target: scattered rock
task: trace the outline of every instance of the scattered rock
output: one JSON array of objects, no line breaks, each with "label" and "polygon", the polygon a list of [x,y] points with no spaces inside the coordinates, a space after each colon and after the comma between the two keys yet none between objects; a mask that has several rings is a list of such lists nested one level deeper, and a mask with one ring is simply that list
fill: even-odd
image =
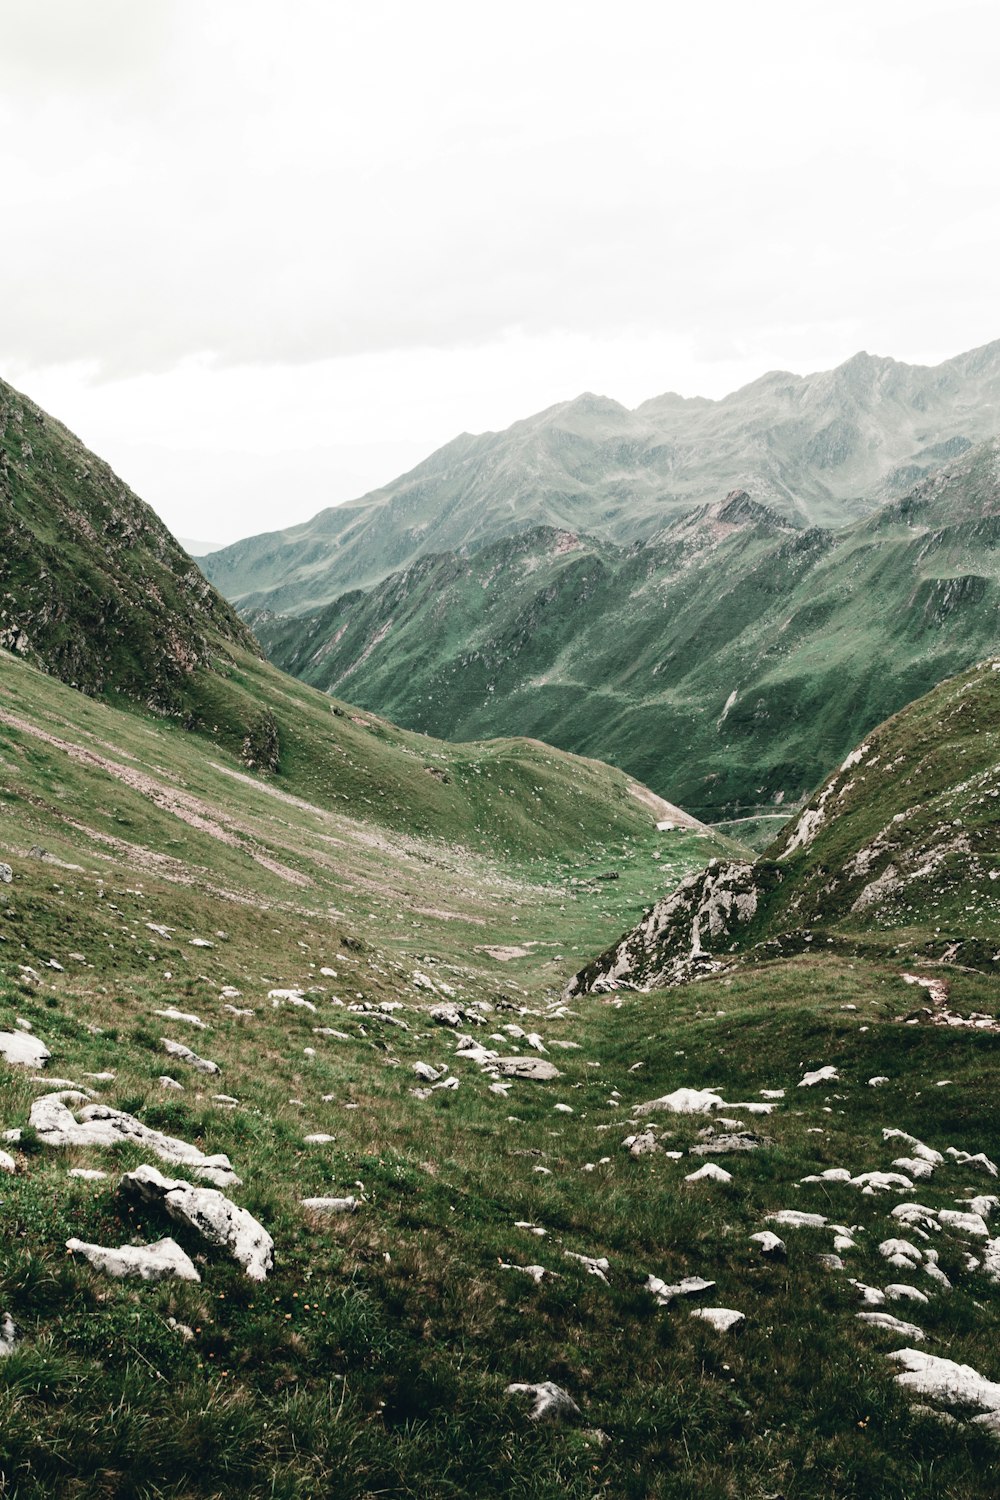
[{"label": "scattered rock", "polygon": [[869,1171],[850,1179],[851,1185],[860,1188],[867,1193],[873,1193],[879,1191],[894,1191],[898,1189],[906,1190],[914,1187],[911,1179],[898,1173],[875,1171]]},{"label": "scattered rock", "polygon": [[553,1382],[546,1381],[537,1384],[514,1383],[507,1386],[507,1394],[529,1396],[534,1403],[528,1413],[529,1419],[533,1421],[555,1422],[578,1421],[583,1417],[580,1408],[566,1391]]},{"label": "scattered rock", "polygon": [[786,1228],[824,1228],[827,1224],[827,1218],[819,1214],[792,1210],[782,1210],[767,1214],[765,1218],[767,1222],[772,1222]]},{"label": "scattered rock", "polygon": [[153,1014],[158,1017],[170,1020],[184,1022],[191,1025],[197,1029],[206,1030],[210,1029],[207,1023],[195,1014],[182,1012],[172,1007],[154,1010]]},{"label": "scattered rock", "polygon": [[685,1087],[681,1087],[671,1093],[637,1106],[632,1112],[635,1116],[640,1117],[656,1112],[689,1113],[701,1114],[708,1113],[715,1109],[726,1107],[720,1095],[710,1090],[699,1090]]},{"label": "scattered rock", "polygon": [[868,1311],[854,1314],[857,1319],[870,1325],[882,1328],[896,1335],[921,1341],[926,1337],[925,1333],[917,1326],[898,1319],[892,1315],[881,1311]]},{"label": "scattered rock", "polygon": [[73,1168],[68,1171],[67,1177],[88,1181],[106,1180],[109,1174],[101,1169]]},{"label": "scattered rock", "polygon": [[97,1270],[117,1279],[137,1279],[156,1282],[170,1278],[198,1282],[201,1278],[193,1263],[180,1246],[170,1237],[147,1246],[123,1246],[119,1248],[106,1248],[71,1237],[66,1243],[66,1247],[73,1255],[85,1260]]},{"label": "scattered rock", "polygon": [[532,1265],[522,1266],[515,1263],[507,1263],[500,1261],[499,1265],[500,1269],[510,1269],[519,1271],[530,1276],[533,1281],[539,1283],[547,1276],[553,1275],[547,1269],[539,1265]]},{"label": "scattered rock", "polygon": [[11,1315],[5,1312],[0,1320],[0,1358],[6,1357],[13,1353],[18,1341],[16,1329]]},{"label": "scattered rock", "polygon": [[703,1180],[708,1180],[726,1183],[733,1181],[731,1173],[712,1163],[708,1163],[695,1171],[686,1175],[684,1180],[688,1182],[695,1182]]},{"label": "scattered rock", "polygon": [[150,1206],[163,1206],[170,1217],[196,1230],[211,1244],[226,1249],[251,1280],[263,1281],[273,1264],[273,1239],[248,1211],[237,1206],[216,1189],[197,1187],[183,1180],[165,1178],[157,1169],[144,1165],[122,1178],[119,1190],[123,1196]]},{"label": "scattered rock", "polygon": [[690,1316],[698,1318],[708,1323],[717,1331],[723,1333],[730,1331],[742,1325],[746,1320],[745,1314],[737,1311],[720,1307],[706,1307],[691,1310]]},{"label": "scattered rock", "polygon": [[653,1295],[660,1306],[668,1306],[678,1297],[692,1297],[715,1289],[716,1282],[693,1276],[682,1278],[680,1282],[673,1284],[666,1283],[661,1279],[651,1274],[647,1276],[646,1289]]},{"label": "scattered rock", "polygon": [[966,1411],[972,1410],[990,1418],[1000,1412],[1000,1384],[989,1381],[971,1367],[908,1348],[888,1353],[885,1357],[903,1368],[894,1378],[906,1390],[930,1400]]},{"label": "scattered rock", "polygon": [[222,1071],[217,1063],[200,1057],[185,1045],[166,1038],[160,1038],[161,1044],[169,1055],[189,1064],[198,1070],[210,1074],[218,1074]]},{"label": "scattered rock", "polygon": [[807,1072],[799,1082],[798,1087],[811,1087],[822,1082],[834,1082],[839,1081],[839,1072],[835,1066],[828,1065],[812,1072]]},{"label": "scattered rock", "polygon": [[895,1283],[885,1286],[885,1297],[891,1301],[912,1301],[923,1304],[929,1304],[929,1297],[918,1289],[908,1284]]},{"label": "scattered rock", "polygon": [[304,1144],[329,1144],[334,1142],[336,1138],[332,1134],[317,1132],[308,1135],[304,1137]]},{"label": "scattered rock", "polygon": [[750,1235],[750,1242],[758,1244],[762,1255],[772,1260],[783,1260],[787,1258],[787,1251],[784,1241],[770,1231],[763,1231]]},{"label": "scattered rock", "polygon": [[304,1198],[300,1200],[302,1206],[311,1212],[319,1214],[352,1213],[356,1211],[359,1205],[359,1201],[354,1195],[345,1197],[316,1197]]},{"label": "scattered rock", "polygon": [[0,1054],[10,1065],[28,1067],[35,1069],[44,1067],[51,1055],[49,1049],[37,1038],[22,1031],[16,1032],[0,1032]]},{"label": "scattered rock", "polygon": [[157,1081],[162,1087],[179,1091],[185,1091],[182,1084],[168,1075],[160,1075]]},{"label": "scattered rock", "polygon": [[463,1018],[463,1013],[457,1005],[449,1003],[441,1003],[431,1007],[428,1013],[431,1019],[440,1024],[456,1028],[462,1024]]},{"label": "scattered rock", "polygon": [[421,1061],[417,1061],[412,1064],[412,1071],[425,1082],[432,1083],[436,1081],[441,1075],[441,1071],[426,1063]]},{"label": "scattered rock", "polygon": [[0,1149],[0,1171],[11,1174],[15,1173],[16,1169],[16,1163],[14,1157],[9,1153]]},{"label": "scattered rock", "polygon": [[[755,1151],[772,1143],[766,1138],[744,1130],[737,1133],[727,1132],[719,1134],[709,1134],[708,1138],[700,1141],[689,1148],[689,1154],[700,1155],[716,1155]],[[710,1133],[712,1128],[708,1127]]]},{"label": "scattered rock", "polygon": [[[53,1147],[82,1146],[112,1147],[122,1142],[138,1145],[170,1163],[183,1165],[219,1186],[239,1185],[240,1180],[233,1171],[229,1157],[223,1154],[207,1156],[196,1147],[151,1128],[129,1114],[98,1103],[86,1103],[84,1097],[70,1090],[37,1098],[30,1109],[29,1122],[43,1142]],[[83,1103],[75,1118],[69,1106]]]},{"label": "scattered rock", "polygon": [[490,1065],[492,1069],[507,1077],[514,1077],[538,1081],[547,1081],[562,1076],[552,1062],[540,1057],[516,1056],[496,1059]]},{"label": "scattered rock", "polygon": [[623,1149],[627,1150],[632,1157],[637,1158],[643,1155],[653,1153],[661,1149],[658,1144],[652,1132],[648,1131],[642,1133],[629,1135],[621,1143]]},{"label": "scattered rock", "polygon": [[880,1243],[878,1247],[879,1253],[893,1266],[899,1269],[913,1270],[918,1268],[923,1258],[921,1250],[910,1242],[896,1238],[890,1238]]},{"label": "scattered rock", "polygon": [[610,1268],[608,1260],[603,1257],[593,1257],[564,1249],[563,1253],[565,1257],[573,1259],[582,1264],[588,1273],[608,1284],[609,1279],[607,1274]]},{"label": "scattered rock", "polygon": [[948,1147],[946,1153],[958,1164],[972,1167],[994,1177],[998,1176],[998,1169],[995,1163],[983,1153],[971,1154],[953,1147]]},{"label": "scattered rock", "polygon": [[8,864],[4,863],[0,863],[0,883],[5,884],[10,884],[13,877],[12,867]]}]

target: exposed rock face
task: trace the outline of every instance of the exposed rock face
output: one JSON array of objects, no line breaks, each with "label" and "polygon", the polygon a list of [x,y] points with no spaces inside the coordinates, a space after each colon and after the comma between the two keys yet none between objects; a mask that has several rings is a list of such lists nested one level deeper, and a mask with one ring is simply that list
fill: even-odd
[{"label": "exposed rock face", "polygon": [[[170,1163],[183,1165],[218,1186],[240,1185],[227,1155],[206,1155],[199,1148],[147,1126],[131,1115],[102,1104],[87,1104],[85,1095],[73,1090],[64,1090],[35,1099],[30,1111],[29,1122],[46,1144],[54,1147],[77,1146],[112,1147],[124,1142],[132,1143]],[[69,1105],[83,1105],[75,1116]]]},{"label": "exposed rock face", "polygon": [[[961,964],[994,974],[1000,961],[993,906],[987,896],[996,877],[995,830],[1000,783],[994,739],[1000,702],[1000,662],[990,658],[959,676],[948,679],[870,732],[754,864],[713,862],[703,873],[689,877],[646,913],[638,925],[572,978],[567,995],[665,987],[714,973],[749,956],[764,958],[805,951],[812,942],[858,942],[866,932],[935,924],[942,888],[962,915],[948,940],[925,942],[929,961]],[[996,1031],[996,1017],[985,1014],[959,1015],[947,1008],[947,980],[910,973],[900,977],[927,990],[931,1004],[901,1020]],[[835,1081],[828,1066],[811,1075],[816,1083]]]},{"label": "exposed rock face", "polygon": [[743,862],[723,863],[714,860],[704,872],[686,878],[673,893],[653,906],[636,928],[575,976],[566,990],[569,996],[625,989],[645,990],[677,984],[722,968],[734,933],[754,920],[761,897],[761,873],[758,866]]},{"label": "exposed rock face", "polygon": [[151,1206],[162,1206],[170,1217],[196,1230],[211,1244],[226,1249],[251,1280],[262,1282],[273,1265],[273,1238],[248,1211],[237,1206],[216,1189],[196,1187],[185,1180],[168,1179],[151,1166],[143,1166],[121,1178],[120,1191],[124,1197]]},{"label": "exposed rock face", "polygon": [[66,1242],[66,1248],[77,1257],[85,1260],[96,1269],[116,1279],[132,1278],[155,1282],[170,1278],[198,1282],[201,1278],[191,1259],[172,1238],[167,1237],[147,1246],[123,1246],[119,1248],[107,1248],[72,1238]]}]

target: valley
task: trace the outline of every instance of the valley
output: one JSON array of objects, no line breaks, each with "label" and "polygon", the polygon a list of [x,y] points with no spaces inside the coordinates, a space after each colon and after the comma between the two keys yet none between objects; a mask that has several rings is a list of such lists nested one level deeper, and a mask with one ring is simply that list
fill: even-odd
[{"label": "valley", "polygon": [[[817,774],[801,769],[789,822],[778,798],[723,802],[752,820],[710,827],[625,771],[530,738],[437,739],[352,701],[374,596],[355,596],[341,637],[356,669],[329,681],[348,701],[279,671],[142,504],[71,437],[9,395],[5,436],[0,673],[0,1165],[5,1227],[0,1254],[0,1473],[11,1496],[135,1497],[502,1495],[730,1500],[970,1500],[988,1494],[1000,1422],[996,971],[1000,946],[996,796],[1000,677],[969,599],[990,602],[995,450],[986,444],[830,540],[741,495],[673,525],[654,545],[682,589],[712,548],[730,559],[732,593],[706,605],[685,628],[729,665],[702,669],[713,730],[730,749],[753,715],[728,685],[733,619],[757,645],[758,699],[784,669],[788,704],[803,691],[795,656],[775,653],[776,589],[801,562],[800,616],[831,620],[829,670],[867,662],[870,703],[831,702],[829,738],[806,718]],[[648,552],[538,531],[463,559],[426,558],[409,629],[386,632],[419,701],[421,647],[448,662],[475,630],[467,604],[500,578],[495,638],[460,663],[516,701],[516,641],[543,666],[571,659],[572,634],[546,636],[539,598],[575,600],[581,634],[573,673],[603,648],[625,695],[627,650],[653,661],[655,615],[611,640],[604,608],[624,588],[656,598]],[[983,658],[859,737],[852,726],[882,709],[871,635],[895,575],[899,595],[924,588],[910,682]],[[392,675],[380,640],[360,665]],[[601,695],[575,681],[581,709]]]}]

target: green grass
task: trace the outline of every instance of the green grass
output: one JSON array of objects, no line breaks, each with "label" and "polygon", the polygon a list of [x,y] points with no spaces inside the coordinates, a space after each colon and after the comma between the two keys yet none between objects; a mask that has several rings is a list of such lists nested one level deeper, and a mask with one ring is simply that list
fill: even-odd
[{"label": "green grass", "polygon": [[[140,762],[173,795],[197,799],[202,827],[183,820],[161,791],[154,796],[22,729],[0,728],[0,853],[16,874],[0,891],[0,1030],[26,1019],[51,1048],[54,1077],[113,1070],[101,1098],[210,1151],[227,1151],[245,1184],[231,1191],[275,1236],[276,1268],[262,1286],[155,1211],[128,1212],[115,1188],[140,1153],[17,1148],[18,1174],[4,1179],[0,1293],[23,1338],[0,1368],[0,1463],[7,1494],[23,1497],[416,1496],[825,1498],[965,1499],[990,1493],[991,1439],[913,1416],[881,1355],[899,1342],[862,1327],[846,1280],[818,1266],[830,1236],[788,1231],[788,1266],[764,1264],[747,1241],[772,1209],[803,1206],[863,1228],[848,1273],[883,1284],[891,1279],[873,1254],[892,1202],[837,1185],[795,1186],[825,1166],[888,1167],[883,1125],[997,1156],[996,1036],[899,1024],[915,1000],[892,953],[808,952],[668,993],[558,1004],[568,976],[713,847],[693,833],[656,834],[619,794],[625,780],[517,743],[410,755],[420,739],[326,714],[344,780],[310,758],[314,694],[287,683],[302,746],[274,778],[236,780],[237,756],[172,724],[106,708],[4,657],[0,708],[126,768]],[[784,1086],[787,1100],[767,1119],[748,1119],[771,1143],[757,1154],[724,1159],[732,1185],[682,1183],[699,1159],[627,1156],[628,1107],[682,1085],[715,1086],[736,1101]],[[415,969],[490,1007],[479,1041],[513,1022],[540,1032],[562,1077],[492,1095],[475,1064],[454,1057],[455,1033],[430,1022]],[[927,1328],[930,1348],[999,1378],[997,1290],[961,1267],[961,1246],[942,1237],[942,1260],[956,1287],[908,1317]],[[113,1245],[168,1233],[183,1243],[202,1271],[201,1285],[113,1283],[65,1255],[69,1235]],[[712,1301],[747,1313],[743,1334],[723,1339],[679,1307],[660,1311],[643,1289],[646,1274],[715,1278]],[[580,1427],[534,1428],[504,1390],[508,1381],[551,1379],[568,1389],[584,1411]],[[394,774],[447,835],[401,829],[359,800]],[[950,1165],[910,1196],[939,1207],[991,1183]],[[23,1126],[37,1089],[20,1069],[0,1073],[0,1112],[7,1126]],[[514,797],[527,759],[555,812],[526,826]],[[365,1199],[357,1215],[311,1222],[299,1198],[355,1192]],[[453,1066],[461,1087],[416,1100],[414,1060]],[[159,1051],[165,1034],[220,1062],[221,1079],[203,1078]],[[686,1152],[705,1121],[654,1116],[664,1146]],[[956,970],[952,1006],[987,1008],[989,980]],[[309,988],[318,1013],[270,1005],[268,988]],[[796,1090],[802,1072],[833,1061],[843,1081],[825,1090]],[[401,1000],[405,1031],[348,1006]],[[608,1287],[562,1253],[567,1249],[611,1260]],[[155,1017],[167,1005],[201,1015],[209,1033]],[[538,1285],[499,1262],[542,1263],[555,1274]],[[226,1012],[222,986],[236,985],[252,1019]],[[75,1164],[108,1170],[102,1183],[67,1178]],[[505,964],[484,952],[495,944],[527,949]],[[546,1226],[544,1240],[515,1229],[516,1219]],[[163,1071],[184,1083],[183,1094],[160,1089]],[[315,1024],[345,1031],[349,1041],[314,1034]],[[332,1145],[305,1146],[314,1131],[333,1134]],[[214,1092],[236,1096],[236,1110],[217,1107]],[[184,1343],[167,1319],[196,1330]]]}]

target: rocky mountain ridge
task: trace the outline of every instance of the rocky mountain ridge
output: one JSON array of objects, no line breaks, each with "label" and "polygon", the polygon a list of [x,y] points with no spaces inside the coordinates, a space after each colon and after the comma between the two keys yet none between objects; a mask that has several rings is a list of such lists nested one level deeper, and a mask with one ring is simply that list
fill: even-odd
[{"label": "rocky mountain ridge", "polygon": [[678,518],[647,541],[621,546],[550,526],[491,543],[468,556],[456,552],[424,557],[367,592],[355,591],[302,616],[249,611],[248,618],[273,662],[324,690],[340,692],[417,730],[460,738],[518,731],[621,765],[660,793],[709,821],[776,813],[803,798],[866,731],[947,675],[966,667],[993,649],[1000,609],[1000,449],[994,440],[973,449],[850,527],[799,529],[744,491]]},{"label": "rocky mountain ridge", "polygon": [[620,545],[647,539],[675,519],[740,487],[795,526],[838,526],[868,512],[999,430],[1000,340],[929,368],[860,353],[834,370],[804,377],[773,371],[721,400],[662,395],[631,411],[611,399],[587,393],[515,423],[502,433],[463,434],[389,485],[346,505],[323,511],[305,524],[238,542],[205,560],[206,575],[240,608],[269,608],[285,613],[312,609],[355,587],[368,588],[429,553],[473,553],[489,543],[537,526],[577,532]]}]

